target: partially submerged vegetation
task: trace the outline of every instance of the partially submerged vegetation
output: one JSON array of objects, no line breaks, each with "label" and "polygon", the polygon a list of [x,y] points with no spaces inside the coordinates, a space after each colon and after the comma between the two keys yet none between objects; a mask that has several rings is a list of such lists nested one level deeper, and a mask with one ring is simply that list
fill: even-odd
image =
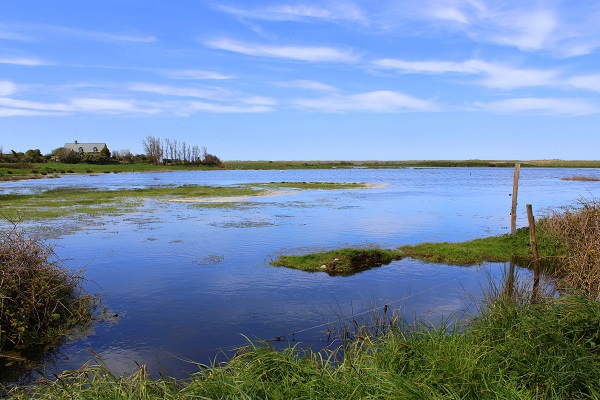
[{"label": "partially submerged vegetation", "polygon": [[565,177],[561,178],[561,180],[574,181],[600,181],[600,178],[593,176],[580,175],[576,175],[576,176],[569,177]]},{"label": "partially submerged vegetation", "polygon": [[248,196],[257,196],[272,193],[277,189],[291,189],[306,190],[329,189],[333,190],[367,188],[368,184],[360,183],[328,182],[273,182],[269,183],[250,184],[229,186],[203,186],[197,185],[169,186],[115,190],[100,190],[88,188],[58,188],[39,193],[29,194],[10,194],[0,195],[0,208],[12,218],[26,220],[62,217],[73,214],[97,215],[121,213],[133,210],[140,205],[139,199],[150,198],[168,200],[192,201],[204,199],[224,199],[231,198],[237,201],[243,201]]},{"label": "partially submerged vegetation", "polygon": [[58,261],[53,261],[53,248],[36,236],[29,236],[14,224],[11,228],[0,231],[0,370],[12,364],[27,363],[27,353],[41,351],[56,344],[68,332],[74,328],[89,324],[92,318],[92,313],[96,300],[95,296],[84,294],[81,283],[82,277],[81,272],[72,272],[62,267]]},{"label": "partially submerged vegetation", "polygon": [[402,253],[398,251],[375,248],[367,248],[363,249],[339,249],[326,252],[301,255],[281,256],[276,260],[272,261],[271,264],[277,266],[283,266],[310,272],[323,271],[327,272],[332,275],[347,274],[353,273],[377,266],[387,264],[402,257]]}]

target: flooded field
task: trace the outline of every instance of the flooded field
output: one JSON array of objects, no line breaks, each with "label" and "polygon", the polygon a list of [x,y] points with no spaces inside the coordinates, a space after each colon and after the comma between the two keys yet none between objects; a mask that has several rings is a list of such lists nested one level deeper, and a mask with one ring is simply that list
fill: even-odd
[{"label": "flooded field", "polygon": [[[46,373],[76,368],[98,355],[115,374],[131,371],[136,363],[147,364],[150,373],[181,377],[198,368],[188,360],[205,364],[246,344],[246,338],[270,340],[274,345],[303,343],[317,349],[329,345],[341,323],[365,318],[374,307],[387,304],[407,319],[422,318],[433,322],[474,312],[489,279],[500,279],[507,266],[498,263],[472,267],[447,266],[406,259],[350,276],[330,276],[325,273],[309,273],[268,265],[279,254],[295,254],[353,246],[378,246],[390,248],[423,242],[461,241],[509,232],[513,169],[475,168],[445,168],[437,169],[349,169],[278,171],[230,171],[110,174],[0,183],[0,193],[33,193],[56,188],[95,188],[108,190],[189,185],[230,185],[276,182],[365,182],[373,185],[369,188],[332,190],[285,190],[269,196],[244,197],[225,202],[174,202],[143,198],[134,213],[96,218],[72,218],[24,224],[53,234],[57,254],[70,269],[85,269],[87,291],[102,294],[104,304],[111,314],[118,314],[116,321],[97,323],[93,330],[57,349],[44,366]],[[600,197],[600,182],[564,180],[560,178],[581,175],[600,177],[600,170],[558,169],[521,169],[518,227],[527,225],[525,205],[531,203],[535,211],[566,205],[581,197]]]}]

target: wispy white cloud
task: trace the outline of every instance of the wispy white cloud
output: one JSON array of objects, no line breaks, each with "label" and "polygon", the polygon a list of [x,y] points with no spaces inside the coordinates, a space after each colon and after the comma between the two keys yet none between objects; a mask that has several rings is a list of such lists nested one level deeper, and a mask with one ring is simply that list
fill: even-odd
[{"label": "wispy white cloud", "polygon": [[60,112],[52,112],[36,110],[19,109],[11,108],[4,108],[0,107],[0,117],[20,117],[43,116],[59,116],[66,115],[66,113]]},{"label": "wispy white cloud", "polygon": [[33,111],[39,111],[54,112],[52,111],[66,112],[73,111],[73,107],[67,104],[63,103],[57,103],[22,100],[5,97],[2,98],[0,98],[0,106],[11,108],[18,109]]},{"label": "wispy white cloud", "polygon": [[318,91],[323,92],[334,92],[339,90],[333,86],[323,83],[317,81],[309,80],[291,80],[293,81],[278,82],[277,85],[284,87],[296,88],[306,90]]},{"label": "wispy white cloud", "polygon": [[199,112],[204,112],[224,114],[225,113],[263,113],[273,111],[271,106],[263,104],[218,104],[205,102],[193,101],[191,102],[186,102],[178,103],[174,108],[174,112],[178,114],[187,116],[188,115],[195,114]]},{"label": "wispy white cloud", "polygon": [[522,87],[533,87],[554,86],[561,83],[561,71],[553,69],[544,70],[536,69],[525,69],[497,63],[492,63],[480,60],[474,59],[461,62],[443,61],[407,61],[396,59],[380,59],[373,62],[374,65],[380,68],[393,69],[401,73],[430,74],[445,74],[449,73],[469,75],[478,75],[483,77],[474,82],[485,87],[504,89],[512,89]]},{"label": "wispy white cloud", "polygon": [[593,91],[600,92],[600,74],[594,74],[592,75],[576,76],[569,79],[568,82],[571,86],[581,89]]},{"label": "wispy white cloud", "polygon": [[141,92],[152,93],[166,96],[189,97],[202,98],[216,100],[222,100],[229,96],[229,92],[222,89],[210,89],[186,87],[182,87],[166,85],[146,83],[132,83],[127,88],[128,90]]},{"label": "wispy white cloud", "polygon": [[312,46],[286,46],[264,45],[247,43],[226,39],[216,39],[205,42],[208,47],[252,56],[294,60],[310,62],[332,62],[349,63],[357,61],[358,57],[351,51],[332,47]]},{"label": "wispy white cloud", "polygon": [[39,66],[50,65],[50,63],[41,60],[36,58],[18,57],[0,57],[0,64],[8,64],[26,66]]},{"label": "wispy white cloud", "polygon": [[8,96],[13,94],[17,92],[17,85],[12,82],[8,81],[0,81],[0,96]]},{"label": "wispy white cloud", "polygon": [[[205,90],[194,88],[184,88],[172,86],[141,83],[135,83],[111,89],[126,89],[130,95],[136,92],[150,93],[155,95],[151,101],[148,97],[136,98],[132,96],[125,98],[122,94],[111,97],[105,96],[79,96],[71,94],[68,98],[60,102],[40,101],[13,98],[9,97],[18,92],[18,87],[11,82],[0,80],[0,116],[70,115],[85,114],[114,115],[170,115],[187,116],[198,113],[252,113],[273,111],[277,101],[268,97],[247,94],[219,89],[211,89]],[[85,84],[63,86],[57,89],[64,96],[64,90],[95,87]],[[197,98],[206,99],[198,102]]]},{"label": "wispy white cloud", "polygon": [[128,86],[129,90],[156,94],[158,95],[174,97],[185,97],[200,98],[212,101],[233,104],[249,104],[257,106],[271,106],[277,104],[277,101],[268,97],[253,95],[248,95],[241,93],[218,88],[195,88],[153,84],[145,83],[135,83]]},{"label": "wispy white cloud", "polygon": [[490,102],[477,102],[473,103],[474,110],[486,111],[495,113],[506,114],[550,115],[569,116],[582,116],[596,114],[600,113],[600,105],[596,103],[584,100],[571,98],[530,98],[516,98]]},{"label": "wispy white cloud", "polygon": [[206,70],[191,69],[189,70],[163,71],[163,74],[167,77],[173,79],[201,80],[224,80],[233,79],[233,76],[223,74],[219,72]]},{"label": "wispy white cloud", "polygon": [[365,112],[366,113],[387,113],[410,112],[426,112],[437,111],[439,108],[433,101],[418,99],[402,93],[382,90],[353,94],[331,94],[320,98],[302,99],[293,100],[292,104],[298,107],[313,111],[331,113]]},{"label": "wispy white cloud", "polygon": [[240,18],[275,21],[304,21],[308,22],[321,21],[342,21],[359,22],[363,23],[368,20],[362,10],[355,3],[345,1],[343,2],[328,2],[296,4],[280,4],[262,7],[243,8],[226,5],[216,5],[216,9]]},{"label": "wispy white cloud", "polygon": [[567,2],[555,1],[513,2],[504,2],[500,3],[487,0],[427,0],[425,5],[411,6],[412,15],[418,15],[434,24],[431,28],[438,32],[437,23],[446,23],[454,33],[461,32],[470,38],[478,42],[514,47],[526,52],[537,51],[544,51],[560,57],[568,57],[589,54],[600,45],[600,30],[597,23],[600,12],[600,4],[592,2],[578,2],[576,7]]},{"label": "wispy white cloud", "polygon": [[60,26],[44,24],[4,24],[4,35],[15,40],[19,40],[32,42],[45,40],[49,37],[58,36],[62,36],[74,40],[79,40],[83,39],[87,40],[105,42],[151,43],[157,41],[156,37],[135,32],[108,32],[77,28],[65,26]]},{"label": "wispy white cloud", "polygon": [[21,34],[13,32],[0,30],[0,40],[11,40],[25,42],[29,42],[33,41],[33,38],[26,35]]}]

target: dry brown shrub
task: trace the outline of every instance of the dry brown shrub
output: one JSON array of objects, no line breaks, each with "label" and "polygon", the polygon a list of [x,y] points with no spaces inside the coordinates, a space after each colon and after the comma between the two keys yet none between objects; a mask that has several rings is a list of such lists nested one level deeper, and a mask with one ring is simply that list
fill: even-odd
[{"label": "dry brown shrub", "polygon": [[561,244],[564,255],[559,272],[562,285],[566,288],[582,290],[588,294],[595,297],[600,294],[600,201],[581,199],[574,205],[558,210],[549,211],[540,221],[540,232],[554,239]]}]

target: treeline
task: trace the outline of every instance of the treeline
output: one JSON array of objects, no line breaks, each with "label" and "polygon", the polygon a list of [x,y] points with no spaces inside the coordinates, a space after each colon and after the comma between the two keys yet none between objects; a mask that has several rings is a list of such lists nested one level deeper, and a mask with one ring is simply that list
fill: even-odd
[{"label": "treeline", "polygon": [[175,164],[188,165],[201,165],[217,167],[222,167],[223,163],[218,157],[208,152],[205,146],[201,148],[197,145],[191,145],[184,141],[169,138],[162,140],[158,137],[148,136],[143,142],[145,154],[133,154],[128,148],[112,152],[106,146],[97,153],[82,153],[63,147],[56,148],[49,154],[43,155],[39,149],[31,149],[24,152],[17,152],[13,150],[6,154],[0,145],[0,163],[22,164],[43,163],[53,161],[71,164],[85,163],[90,164],[112,164],[116,163],[127,164],[142,163],[171,165]]},{"label": "treeline", "polygon": [[215,155],[208,153],[207,149],[204,145],[201,149],[198,145],[191,145],[184,141],[180,142],[178,140],[167,138],[163,140],[161,138],[153,136],[148,136],[143,142],[145,154],[148,162],[155,164],[189,164],[213,166],[219,167],[223,166],[222,161]]},{"label": "treeline", "polygon": [[13,150],[8,154],[4,154],[2,146],[0,146],[0,162],[7,163],[40,163],[47,162],[50,156],[44,156],[39,149],[31,149],[24,152],[17,152]]}]

